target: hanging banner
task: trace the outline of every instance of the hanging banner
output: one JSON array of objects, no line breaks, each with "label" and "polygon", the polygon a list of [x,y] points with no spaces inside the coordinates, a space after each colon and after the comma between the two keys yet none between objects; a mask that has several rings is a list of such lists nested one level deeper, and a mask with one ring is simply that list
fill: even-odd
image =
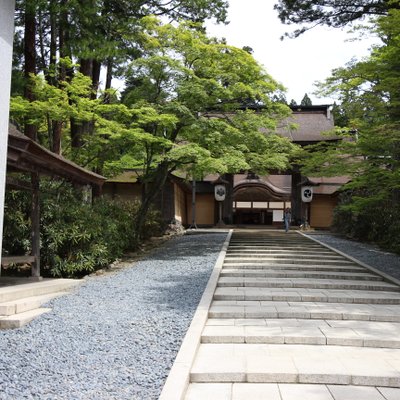
[{"label": "hanging banner", "polygon": [[224,185],[215,185],[215,197],[216,201],[217,201],[221,202],[225,200],[226,194],[226,189]]},{"label": "hanging banner", "polygon": [[303,186],[301,190],[301,193],[302,201],[308,203],[306,202],[311,202],[313,197],[313,188],[309,186]]}]

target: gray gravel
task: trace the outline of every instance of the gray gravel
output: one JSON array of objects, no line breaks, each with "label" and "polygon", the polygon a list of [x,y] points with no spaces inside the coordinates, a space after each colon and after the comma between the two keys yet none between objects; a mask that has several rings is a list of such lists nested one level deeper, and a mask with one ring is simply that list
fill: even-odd
[{"label": "gray gravel", "polygon": [[106,276],[92,277],[73,294],[52,301],[50,305],[54,310],[20,329],[0,332],[0,400],[34,399],[48,400],[67,399],[91,399],[146,400],[157,399],[203,292],[227,233],[213,233],[175,238],[134,266]]},{"label": "gray gravel", "polygon": [[309,235],[314,238],[349,255],[392,276],[393,277],[400,280],[400,256],[389,252],[384,251],[373,245],[350,240],[331,234],[323,233],[325,234],[311,233]]}]

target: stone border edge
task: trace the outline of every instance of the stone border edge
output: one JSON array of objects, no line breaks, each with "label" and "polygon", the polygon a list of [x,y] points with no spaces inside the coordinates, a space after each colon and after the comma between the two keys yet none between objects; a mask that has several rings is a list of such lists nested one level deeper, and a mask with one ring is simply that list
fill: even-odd
[{"label": "stone border edge", "polygon": [[233,231],[234,230],[230,229],[218,257],[206,287],[204,291],[187,332],[182,342],[181,346],[162,390],[159,400],[183,400],[190,382],[190,371],[192,366],[198,349],[200,345],[201,334],[208,318],[208,314],[209,310],[217,284],[227,250]]},{"label": "stone border edge", "polygon": [[397,285],[400,286],[400,280],[397,279],[376,268],[357,259],[337,249],[318,240],[310,236],[305,233],[298,231],[296,232],[319,244],[323,246],[352,261],[360,265],[381,276],[385,280]]}]

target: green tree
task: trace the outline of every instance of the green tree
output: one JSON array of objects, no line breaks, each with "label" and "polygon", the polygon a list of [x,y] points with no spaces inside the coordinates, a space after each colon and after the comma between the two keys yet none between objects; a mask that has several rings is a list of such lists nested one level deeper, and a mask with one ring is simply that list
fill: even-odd
[{"label": "green tree", "polygon": [[320,0],[316,1],[312,0],[279,0],[274,7],[278,12],[281,22],[289,25],[294,24],[302,24],[303,26],[290,34],[286,33],[285,36],[296,37],[318,25],[325,25],[331,27],[343,27],[355,21],[369,17],[383,16],[388,14],[389,10],[400,8],[398,0],[361,0],[356,3],[349,0]]},{"label": "green tree", "polygon": [[312,102],[307,93],[304,94],[306,95],[304,95],[302,100],[301,101],[300,105],[303,106],[311,106],[312,104]]},{"label": "green tree", "polygon": [[[111,174],[122,168],[134,168],[142,171],[141,179],[144,189],[143,198],[136,222],[138,235],[143,232],[142,228],[151,207],[171,172],[178,170],[200,175],[210,172],[231,173],[248,170],[261,173],[273,169],[286,169],[295,146],[288,140],[273,133],[278,120],[290,114],[290,110],[285,104],[272,101],[275,95],[281,93],[282,88],[263,69],[248,52],[207,37],[199,25],[182,24],[177,27],[162,24],[155,18],[144,18],[139,43],[141,55],[129,65],[127,80],[128,85],[122,97],[123,103],[104,103],[101,97],[91,98],[90,93],[93,89],[90,78],[78,71],[54,87],[41,74],[33,79],[35,100],[30,102],[22,97],[13,98],[11,110],[14,118],[18,121],[28,120],[38,128],[41,137],[46,145],[47,120],[58,121],[63,127],[66,144],[64,153],[79,163],[103,174]],[[93,131],[82,136],[82,146],[76,149],[68,145],[71,119],[92,124]],[[74,71],[74,65],[65,65],[69,70]]]},{"label": "green tree", "polygon": [[357,235],[382,242],[400,251],[400,243],[398,239],[400,231],[399,217],[400,209],[400,97],[398,89],[400,82],[400,10],[394,9],[377,21],[377,32],[384,43],[373,50],[370,57],[361,61],[352,61],[347,66],[335,69],[331,77],[319,85],[320,94],[337,96],[340,103],[340,114],[344,117],[337,131],[345,140],[338,144],[321,146],[309,154],[309,158],[304,160],[305,173],[324,175],[349,175],[352,180],[346,187],[351,195],[347,197],[341,211],[350,213],[357,222],[352,225],[358,229]]},{"label": "green tree", "polygon": [[[58,61],[68,58],[77,62],[81,73],[91,78],[93,90],[88,95],[93,99],[98,95],[101,67],[106,68],[105,90],[110,89],[112,77],[123,75],[123,66],[138,55],[136,39],[140,32],[140,19],[148,15],[161,15],[173,20],[203,21],[209,18],[214,18],[219,22],[225,21],[226,17],[227,2],[223,0],[187,0],[117,1],[113,0],[89,1],[53,0],[49,1],[17,0],[16,9],[17,33],[23,28],[24,35],[16,35],[15,50],[24,52],[14,57],[14,82],[13,93],[18,94],[25,92],[25,97],[32,98],[29,88],[29,75],[33,73],[43,73],[49,83],[55,86],[73,76],[74,72]],[[83,145],[82,136],[93,130],[93,124],[72,119],[70,133],[72,137],[71,143],[75,148]],[[53,135],[51,151],[61,153],[61,145],[62,126],[56,121],[48,120],[49,130]],[[27,123],[25,129],[28,136],[35,137],[37,132]],[[109,101],[110,92],[105,92],[104,101]]]},{"label": "green tree", "polygon": [[286,105],[270,100],[282,89],[262,68],[248,52],[208,38],[197,25],[183,24],[176,28],[171,25],[162,25],[156,20],[148,18],[142,34],[141,57],[132,62],[129,68],[128,85],[123,95],[123,101],[136,115],[136,122],[146,135],[143,141],[130,141],[130,145],[123,148],[125,152],[121,159],[122,165],[143,170],[142,182],[145,186],[138,226],[142,225],[149,208],[167,179],[168,174],[176,170],[189,170],[198,175],[209,172],[233,173],[245,170],[264,172],[270,169],[283,169],[288,166],[290,155],[294,147],[288,140],[279,137],[273,133],[278,119],[291,112]]}]

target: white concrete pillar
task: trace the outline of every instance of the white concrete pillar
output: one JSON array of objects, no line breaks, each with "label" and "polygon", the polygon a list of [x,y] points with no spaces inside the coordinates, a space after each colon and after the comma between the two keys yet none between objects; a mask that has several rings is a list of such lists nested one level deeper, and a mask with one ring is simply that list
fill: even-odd
[{"label": "white concrete pillar", "polygon": [[[9,114],[10,91],[11,83],[12,56],[14,28],[14,20],[15,0],[0,0],[0,252],[2,247],[3,227],[4,205],[5,182],[8,136]],[[1,265],[0,270],[1,273]]]}]

